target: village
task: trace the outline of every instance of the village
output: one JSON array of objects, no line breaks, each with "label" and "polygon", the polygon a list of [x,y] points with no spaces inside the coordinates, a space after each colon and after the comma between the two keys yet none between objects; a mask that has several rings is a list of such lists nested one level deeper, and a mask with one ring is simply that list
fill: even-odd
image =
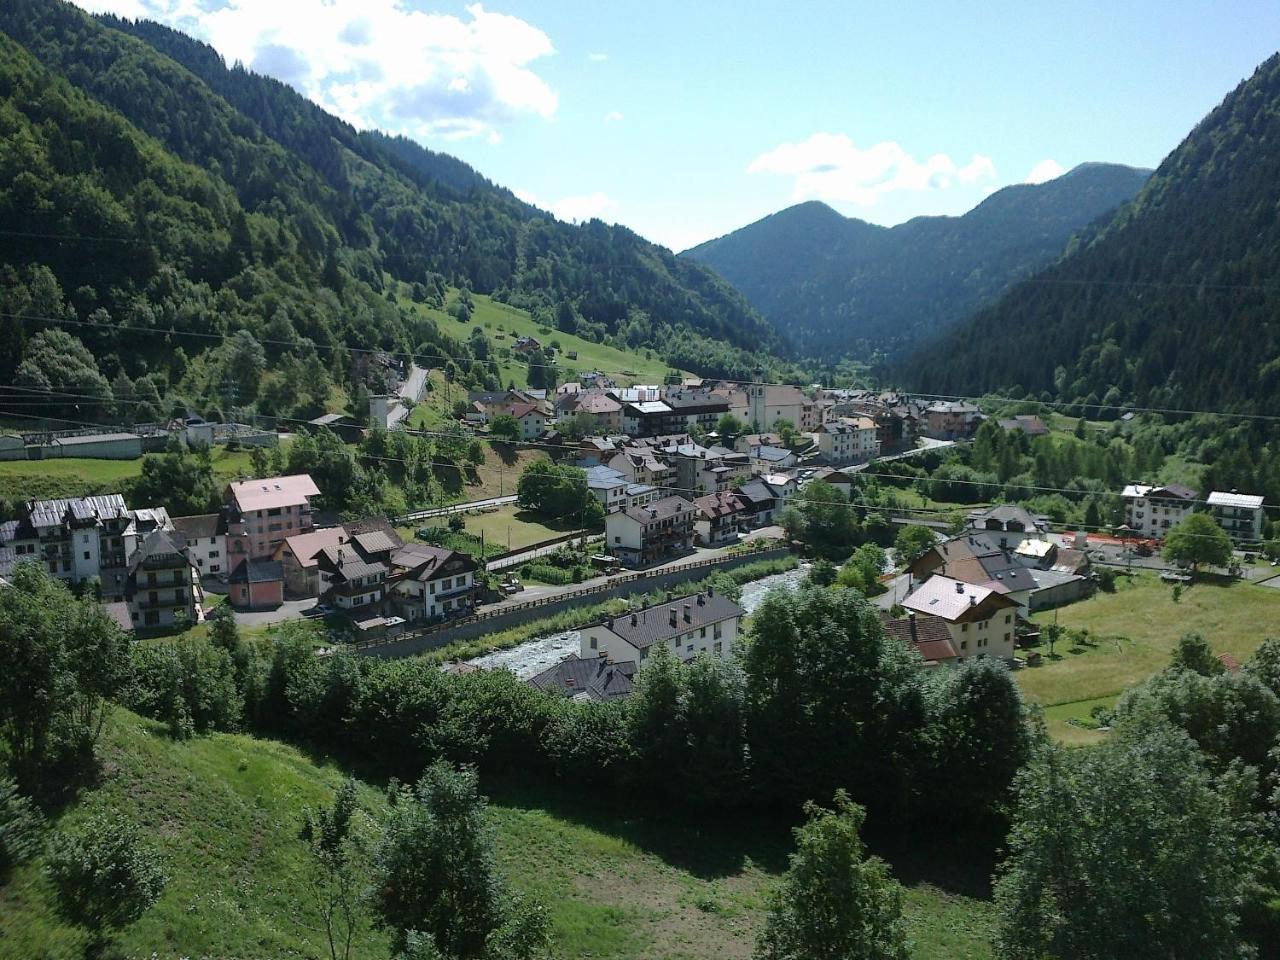
[{"label": "village", "polygon": [[[224,601],[247,624],[279,623],[292,618],[325,623],[333,640],[373,655],[400,656],[483,635],[497,616],[516,619],[552,602],[565,606],[606,589],[613,596],[639,596],[664,577],[665,601],[582,626],[579,650],[527,679],[533,686],[568,697],[624,698],[654,649],[664,646],[680,659],[733,657],[745,611],[698,579],[759,556],[807,552],[806,543],[789,537],[785,517],[824,490],[858,510],[859,474],[872,465],[970,443],[987,418],[971,401],[921,401],[895,393],[689,378],[674,384],[621,386],[596,372],[547,390],[518,389],[469,395],[463,422],[475,437],[535,452],[568,469],[593,509],[567,518],[572,531],[495,556],[447,545],[444,525],[411,530],[398,518],[374,516],[339,522],[314,508],[320,489],[305,473],[231,481],[218,513],[171,517],[162,506],[128,505],[120,494],[27,501],[16,518],[0,525],[0,573],[32,558],[78,590],[91,590],[123,629],[141,636],[173,633],[200,623]],[[1194,512],[1208,513],[1246,558],[1264,539],[1265,509],[1261,497],[1214,490],[1203,504],[1189,486],[1130,483],[1121,490],[1125,522],[1109,530],[1070,530],[1015,503],[998,503],[967,511],[960,526],[903,511],[891,521],[925,536],[914,556],[886,553],[874,599],[886,633],[915,649],[929,668],[989,656],[1016,666],[1039,663],[1041,632],[1032,615],[1089,598],[1098,589],[1098,567],[1150,566],[1171,584],[1190,581],[1187,570],[1162,567],[1156,551],[1167,534]],[[407,413],[421,394],[426,372],[410,364],[403,372],[404,391],[370,397],[368,429],[337,415],[319,418],[304,429],[333,431],[350,444],[372,429],[409,430]],[[42,438],[37,456],[122,456],[141,437]],[[418,512],[414,519],[465,529],[466,518],[517,506],[515,494]],[[192,446],[236,435],[222,426],[193,421],[169,427]],[[563,554],[583,565],[570,581],[538,584],[536,571]],[[1021,415],[996,421],[1002,431],[1036,437],[1050,432],[1040,416]],[[281,442],[270,431],[254,430],[264,444]]]}]

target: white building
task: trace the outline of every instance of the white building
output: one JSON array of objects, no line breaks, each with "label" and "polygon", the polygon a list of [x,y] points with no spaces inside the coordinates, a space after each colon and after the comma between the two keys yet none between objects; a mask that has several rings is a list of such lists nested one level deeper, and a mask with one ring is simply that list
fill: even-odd
[{"label": "white building", "polygon": [[227,524],[225,515],[216,513],[173,518],[172,524],[175,535],[183,539],[189,556],[202,577],[229,574],[226,557],[226,536]]},{"label": "white building", "polygon": [[144,538],[156,530],[172,530],[172,524],[164,508],[129,510],[120,494],[77,498],[29,501],[22,507],[19,519],[0,523],[0,547],[12,552],[14,562],[38,559],[51,575],[74,585],[96,578],[101,581],[104,599],[111,601],[124,598],[126,568]]},{"label": "white building", "polygon": [[875,422],[866,417],[836,419],[822,425],[815,431],[819,449],[823,461],[837,467],[868,461],[879,454],[879,445]]},{"label": "white building", "polygon": [[1125,487],[1122,495],[1125,501],[1125,523],[1139,537],[1154,539],[1163,539],[1171,528],[1175,526],[1194,510],[1195,502],[1195,491],[1178,484],[1159,486],[1133,484]]},{"label": "white building", "polygon": [[451,550],[413,543],[396,550],[391,559],[392,576],[388,597],[395,613],[409,622],[428,622],[450,616],[468,613],[474,608],[476,563],[471,557]]},{"label": "white building", "polygon": [[701,654],[718,657],[731,657],[734,653],[743,610],[735,601],[721,594],[709,591],[683,597],[604,621],[581,631],[581,654],[582,659],[594,659],[603,655],[607,661],[617,663],[633,662],[643,668],[657,647],[665,646],[680,660],[687,661]]},{"label": "white building", "polygon": [[960,659],[983,656],[1012,659],[1015,647],[1015,628],[1019,605],[1017,601],[989,587],[971,584],[936,574],[908,596],[903,602],[904,609],[917,614],[937,617],[946,622],[955,651]]},{"label": "white building", "polygon": [[693,529],[695,510],[692,503],[679,496],[671,496],[650,503],[642,507],[626,509],[606,515],[606,549],[625,563],[636,566],[648,566],[684,555],[692,549]]},{"label": "white building", "polygon": [[1248,495],[1235,492],[1223,492],[1215,491],[1210,493],[1208,500],[1210,511],[1219,524],[1235,543],[1255,543],[1262,540],[1265,520],[1264,498],[1259,495]]}]

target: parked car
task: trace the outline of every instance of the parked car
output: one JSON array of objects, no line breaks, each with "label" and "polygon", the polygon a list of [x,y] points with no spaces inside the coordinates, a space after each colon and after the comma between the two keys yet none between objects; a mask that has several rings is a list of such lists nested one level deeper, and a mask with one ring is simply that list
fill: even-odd
[{"label": "parked car", "polygon": [[334,613],[333,608],[325,604],[317,604],[301,612],[304,617],[328,617]]}]

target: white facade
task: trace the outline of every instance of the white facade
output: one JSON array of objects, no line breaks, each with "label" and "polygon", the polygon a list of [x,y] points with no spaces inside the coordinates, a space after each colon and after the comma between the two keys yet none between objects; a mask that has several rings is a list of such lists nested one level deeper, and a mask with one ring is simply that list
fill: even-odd
[{"label": "white facade", "polygon": [[[736,612],[705,622],[698,622],[694,613],[687,620],[682,610],[686,606],[695,607],[698,597],[685,597],[675,601],[586,628],[581,631],[580,656],[584,659],[593,659],[603,655],[613,663],[634,662],[643,669],[658,647],[664,647],[682,661],[689,661],[701,654],[722,658],[732,657],[735,653],[739,633],[740,609],[730,602]],[[640,617],[660,619],[664,629],[660,638],[648,638],[642,642],[631,642],[621,634]],[[670,617],[673,606],[675,615],[674,621]]]},{"label": "white facade", "polygon": [[1125,501],[1125,523],[1139,537],[1154,539],[1163,539],[1171,528],[1177,525],[1194,510],[1194,491],[1173,485],[1158,487],[1146,485],[1128,485],[1122,495]]},{"label": "white facade", "polygon": [[1209,494],[1208,503],[1211,513],[1219,524],[1236,543],[1248,543],[1260,541],[1263,536],[1265,518],[1264,497],[1257,495],[1252,495],[1214,491]]}]

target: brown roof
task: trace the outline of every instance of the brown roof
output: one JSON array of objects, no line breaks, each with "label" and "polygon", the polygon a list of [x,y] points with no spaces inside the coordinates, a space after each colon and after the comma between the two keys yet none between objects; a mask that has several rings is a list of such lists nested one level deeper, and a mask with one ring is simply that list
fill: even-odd
[{"label": "brown roof", "polygon": [[693,502],[694,506],[708,519],[732,515],[741,512],[745,509],[741,500],[733,493],[729,491],[697,497]]},{"label": "brown roof", "polygon": [[946,622],[939,617],[926,615],[918,615],[898,618],[886,618],[881,621],[886,635],[914,646],[927,662],[939,662],[956,659],[958,655],[953,644]]},{"label": "brown roof", "polygon": [[622,512],[629,518],[643,524],[672,517],[692,511],[693,505],[682,497],[678,496],[670,496],[641,507],[630,508]]},{"label": "brown roof", "polygon": [[300,566],[307,567],[314,564],[320,552],[328,547],[336,547],[340,539],[346,535],[343,527],[334,527],[288,537],[277,549],[277,555],[282,557],[286,551],[292,554]]},{"label": "brown roof", "polygon": [[171,518],[173,526],[175,532],[188,540],[196,540],[215,537],[219,531],[220,513]]}]

